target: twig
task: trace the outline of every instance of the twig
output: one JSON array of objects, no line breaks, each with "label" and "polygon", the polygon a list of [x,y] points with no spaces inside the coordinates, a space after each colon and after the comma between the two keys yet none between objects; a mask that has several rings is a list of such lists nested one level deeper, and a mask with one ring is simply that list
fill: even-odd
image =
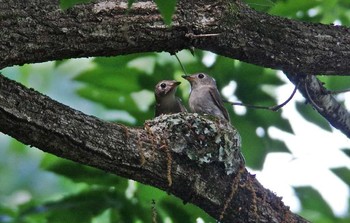
[{"label": "twig", "polygon": [[189,39],[194,39],[206,37],[215,37],[220,35],[220,33],[206,34],[198,34],[189,33],[185,35],[187,36],[185,37],[191,38]]},{"label": "twig", "polygon": [[151,202],[152,208],[152,223],[157,223],[157,216],[156,203],[154,199],[152,199],[152,204]]},{"label": "twig", "polygon": [[298,82],[294,89],[292,93],[287,100],[282,103],[278,105],[272,106],[263,106],[247,104],[242,103],[238,102],[232,102],[225,100],[223,101],[229,103],[233,105],[245,106],[246,107],[260,109],[264,109],[273,111],[277,111],[281,108],[285,106],[294,96],[299,86],[299,82]]},{"label": "twig", "polygon": [[180,65],[185,75],[187,75],[187,73],[184,67],[176,53],[174,54]]},{"label": "twig", "polygon": [[307,96],[307,98],[312,105],[318,110],[320,111],[324,111],[324,109],[320,107],[314,102],[309,93],[307,83],[306,81],[304,84],[305,91]]}]

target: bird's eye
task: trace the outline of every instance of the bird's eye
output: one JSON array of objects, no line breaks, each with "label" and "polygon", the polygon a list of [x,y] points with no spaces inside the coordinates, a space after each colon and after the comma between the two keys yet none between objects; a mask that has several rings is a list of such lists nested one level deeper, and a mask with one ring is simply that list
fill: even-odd
[{"label": "bird's eye", "polygon": [[203,77],[204,79],[204,73],[203,75],[202,73],[198,75],[198,78],[202,79]]},{"label": "bird's eye", "polygon": [[161,83],[161,85],[160,85],[163,90],[166,86],[166,84],[165,83]]}]

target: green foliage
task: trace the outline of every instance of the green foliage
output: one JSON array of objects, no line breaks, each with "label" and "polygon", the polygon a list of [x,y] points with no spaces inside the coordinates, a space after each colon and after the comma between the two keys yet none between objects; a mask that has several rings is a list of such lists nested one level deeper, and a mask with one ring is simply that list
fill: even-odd
[{"label": "green foliage", "polygon": [[[48,155],[41,154],[13,140],[9,143],[0,143],[6,150],[0,149],[0,173],[1,177],[0,192],[0,222],[44,222],[152,222],[152,199],[156,202],[155,207],[159,221],[163,223],[167,217],[174,222],[195,222],[199,216],[206,222],[215,222],[212,218],[198,208],[190,204],[185,205],[178,199],[158,189],[138,183],[89,167]],[[69,70],[74,69],[67,64],[75,64],[70,60],[57,61],[49,66],[40,67],[28,65],[18,68],[10,68],[9,77],[17,76],[18,81],[45,93],[53,89],[58,91],[64,103],[75,103],[72,98],[76,96],[65,91],[73,90],[80,98],[79,99],[93,108],[87,111],[99,116],[94,109],[106,111],[117,115],[109,120],[125,123],[130,126],[142,126],[145,120],[153,118],[153,109],[154,101],[153,90],[156,83],[165,79],[175,79],[182,82],[177,93],[186,104],[189,92],[189,84],[180,77],[184,72],[174,57],[166,53],[145,53],[104,58],[95,58],[90,61],[88,68],[84,68],[69,76],[66,71],[62,72],[65,66]],[[277,104],[275,90],[285,83],[276,75],[276,71],[218,56],[208,66],[207,59],[212,55],[207,52],[195,51],[195,57],[188,51],[182,51],[177,54],[188,73],[206,72],[217,80],[218,87],[222,89],[230,83],[237,83],[237,88],[226,98],[231,101],[238,100],[248,104],[272,106]],[[282,116],[281,112],[251,109],[247,108],[245,113],[238,113],[236,108],[227,104],[232,123],[241,134],[243,142],[243,153],[249,168],[259,169],[263,166],[266,155],[273,152],[290,152],[284,141],[270,137],[268,130],[271,126],[288,133],[294,133],[289,120]],[[245,0],[249,5],[255,8],[272,14],[305,21],[331,23],[338,19],[344,25],[350,25],[349,1],[345,0],[315,1],[295,0]],[[337,218],[317,191],[309,187],[300,187],[295,189],[302,205],[301,214],[311,221],[319,223],[328,222],[349,222],[349,217]],[[326,130],[331,131],[329,124],[307,104],[296,103],[297,111],[308,121]],[[332,77],[321,77],[327,88],[338,91],[349,87],[350,81],[348,77]],[[157,0],[157,5],[167,25],[171,24],[171,19],[175,9],[176,0],[169,1]],[[330,170],[348,185],[350,184],[350,170],[344,166]],[[66,1],[60,0],[61,8],[67,8],[79,3],[91,2],[87,0]],[[15,195],[23,193],[29,196],[26,201],[16,202]],[[56,81],[68,76],[70,85]],[[263,134],[257,134],[257,128],[263,130]],[[343,149],[349,158],[349,149]],[[134,1],[128,0],[129,8]]]},{"label": "green foliage", "polygon": [[346,167],[341,167],[337,168],[331,169],[333,173],[334,173],[341,179],[349,186],[350,186],[350,169]]},{"label": "green foliage", "polygon": [[350,85],[350,79],[346,76],[331,76],[333,77],[327,76],[322,76],[318,78],[322,81],[327,89],[331,90],[332,91],[339,91],[348,89]]},{"label": "green foliage", "polygon": [[322,197],[317,191],[310,187],[297,187],[299,188],[295,188],[295,190],[297,194],[299,199],[300,199],[303,210],[301,213],[302,217],[303,215],[308,216],[308,220],[312,222],[329,223],[335,222],[335,218],[332,211],[325,200]]},{"label": "green foliage", "polygon": [[83,3],[87,3],[93,1],[91,0],[60,0],[60,6],[62,9],[66,9],[72,7],[77,4]]},{"label": "green foliage", "polygon": [[136,0],[128,0],[128,8],[130,8],[134,2]]},{"label": "green foliage", "polygon": [[328,24],[335,23],[333,22],[338,21],[345,25],[350,25],[350,15],[348,9],[350,6],[350,2],[347,0],[326,0],[328,1],[310,0],[307,1],[303,0],[245,0],[246,3],[251,7],[259,11],[267,12],[274,15],[291,18],[303,21]]},{"label": "green foliage", "polygon": [[296,108],[300,114],[304,117],[304,119],[318,126],[323,129],[328,131],[332,131],[330,124],[319,114],[315,112],[315,110],[310,106],[308,106],[304,103],[297,102],[296,104]]},{"label": "green foliage", "polygon": [[170,25],[171,23],[173,14],[174,14],[177,1],[178,0],[155,0],[155,1],[160,12],[162,16],[165,23],[165,24]]},{"label": "green foliage", "polygon": [[91,185],[113,186],[117,185],[125,190],[127,186],[126,182],[121,178],[115,175],[107,173],[98,169],[82,165],[72,161],[62,159],[58,159],[51,155],[45,155],[41,163],[40,167],[46,170],[65,177],[68,178],[76,183],[85,183]]}]

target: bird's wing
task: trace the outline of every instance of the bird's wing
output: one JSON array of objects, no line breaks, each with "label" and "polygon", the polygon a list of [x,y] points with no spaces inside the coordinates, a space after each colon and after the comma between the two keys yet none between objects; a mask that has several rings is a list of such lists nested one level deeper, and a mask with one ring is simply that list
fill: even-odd
[{"label": "bird's wing", "polygon": [[162,114],[160,110],[160,105],[157,103],[156,102],[155,109],[155,117],[157,117]]},{"label": "bird's wing", "polygon": [[212,98],[214,102],[222,112],[227,121],[230,121],[229,115],[225,107],[224,106],[223,102],[219,93],[217,89],[213,87],[209,87],[209,91],[210,95]]},{"label": "bird's wing", "polygon": [[187,111],[186,107],[182,104],[182,100],[180,98],[176,98],[180,108],[181,112],[187,112]]}]

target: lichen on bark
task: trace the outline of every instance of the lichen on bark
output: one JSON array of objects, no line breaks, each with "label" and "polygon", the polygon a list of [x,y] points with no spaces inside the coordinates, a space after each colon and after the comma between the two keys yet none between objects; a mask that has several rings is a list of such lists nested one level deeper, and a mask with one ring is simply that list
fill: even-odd
[{"label": "lichen on bark", "polygon": [[221,164],[225,169],[227,175],[238,172],[238,171],[244,164],[244,159],[241,153],[241,138],[239,132],[231,124],[224,120],[208,115],[201,116],[196,113],[191,114],[185,113],[176,113],[178,114],[162,115],[152,120],[149,120],[145,122],[146,129],[154,139],[154,143],[161,146],[164,145],[164,138],[166,142],[165,144],[175,153],[186,155],[190,159],[196,161],[200,165],[204,165],[215,162]]}]

